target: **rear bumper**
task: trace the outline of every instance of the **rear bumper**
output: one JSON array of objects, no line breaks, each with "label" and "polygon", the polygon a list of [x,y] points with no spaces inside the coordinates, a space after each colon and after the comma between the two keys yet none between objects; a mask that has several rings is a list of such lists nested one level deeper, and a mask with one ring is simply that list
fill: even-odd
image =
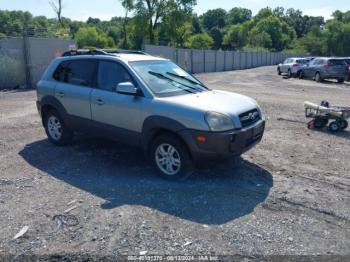
[{"label": "rear bumper", "polygon": [[340,74],[328,73],[324,73],[320,75],[322,75],[322,78],[327,79],[339,79],[341,78],[346,79],[347,77],[347,73]]},{"label": "rear bumper", "polygon": [[[186,129],[179,132],[179,134],[186,142],[195,161],[206,159],[228,158],[234,156],[239,156],[253,147],[261,141],[265,128],[265,120],[260,120],[253,125],[243,129],[224,132],[212,132],[193,130]],[[206,138],[205,142],[197,142],[196,137],[200,135]]]}]

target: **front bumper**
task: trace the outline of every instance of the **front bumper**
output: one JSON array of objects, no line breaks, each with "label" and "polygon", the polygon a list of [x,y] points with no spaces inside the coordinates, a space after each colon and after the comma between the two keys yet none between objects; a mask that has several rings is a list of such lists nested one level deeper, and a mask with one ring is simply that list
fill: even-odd
[{"label": "front bumper", "polygon": [[[239,156],[250,149],[261,141],[265,128],[265,120],[260,120],[253,125],[239,130],[235,130],[224,132],[213,132],[193,130],[186,129],[179,132],[179,134],[186,142],[190,150],[194,160],[225,158],[233,156]],[[206,138],[204,143],[196,140],[197,136],[203,136]]]}]

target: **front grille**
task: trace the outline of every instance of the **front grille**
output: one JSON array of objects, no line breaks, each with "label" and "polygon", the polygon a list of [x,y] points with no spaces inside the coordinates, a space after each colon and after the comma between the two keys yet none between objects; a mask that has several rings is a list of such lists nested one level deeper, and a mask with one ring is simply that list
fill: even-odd
[{"label": "front grille", "polygon": [[257,109],[253,109],[253,110],[248,111],[239,115],[240,121],[242,125],[242,127],[246,127],[251,125],[260,120],[261,118],[259,113]]}]

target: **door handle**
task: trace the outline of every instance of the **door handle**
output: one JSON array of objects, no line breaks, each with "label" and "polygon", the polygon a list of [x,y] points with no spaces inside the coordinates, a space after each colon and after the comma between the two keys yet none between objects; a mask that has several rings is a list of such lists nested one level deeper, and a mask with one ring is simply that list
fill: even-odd
[{"label": "door handle", "polygon": [[58,94],[59,97],[64,97],[65,95],[65,93],[61,91],[59,91]]},{"label": "door handle", "polygon": [[98,105],[100,105],[100,106],[105,104],[105,103],[102,99],[98,99],[96,100]]}]

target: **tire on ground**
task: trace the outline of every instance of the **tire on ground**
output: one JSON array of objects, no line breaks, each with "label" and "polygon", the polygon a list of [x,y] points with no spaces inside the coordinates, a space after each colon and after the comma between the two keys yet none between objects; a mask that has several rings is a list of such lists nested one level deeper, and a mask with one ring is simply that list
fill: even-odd
[{"label": "tire on ground", "polygon": [[[65,124],[62,118],[56,110],[50,110],[50,111],[44,113],[44,124],[45,130],[49,140],[54,144],[60,146],[69,144],[72,141],[73,137],[73,132],[69,130],[69,129]],[[52,119],[57,119],[60,125],[60,130],[61,134],[60,137],[53,137],[50,132],[48,124],[49,120],[52,116],[54,118]]]},{"label": "tire on ground", "polygon": [[[162,177],[171,180],[184,180],[193,173],[194,169],[194,164],[190,154],[187,148],[181,140],[177,136],[170,134],[164,134],[157,137],[152,141],[150,149],[151,159],[153,166]],[[177,172],[173,174],[168,174],[163,170],[167,168],[166,164],[162,166],[160,160],[163,156],[160,153],[160,147],[163,147],[168,155],[164,156],[165,160],[167,156],[171,158],[171,154],[167,150],[168,147],[166,146],[169,145],[175,149],[175,152],[173,152],[173,157],[180,160],[180,167],[172,166],[172,168]],[[156,158],[158,154],[158,159]],[[172,165],[171,163],[168,165]]]}]

